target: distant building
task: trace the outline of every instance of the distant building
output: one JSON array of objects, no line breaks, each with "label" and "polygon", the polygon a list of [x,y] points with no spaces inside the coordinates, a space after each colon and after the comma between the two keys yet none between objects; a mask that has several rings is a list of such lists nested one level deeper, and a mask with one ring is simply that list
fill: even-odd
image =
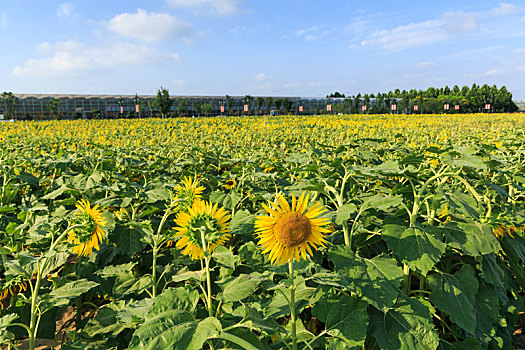
[{"label": "distant building", "polygon": [[[14,115],[15,119],[24,119],[28,120],[47,119],[52,117],[71,118],[100,118],[133,117],[138,116],[143,117],[160,116],[155,105],[156,95],[74,95],[52,94],[14,94],[18,101],[15,107]],[[224,96],[170,96],[174,103],[171,109],[172,115],[189,116],[197,116],[199,110],[198,106],[206,103],[211,105],[211,110],[208,116],[228,115],[250,115],[269,114],[270,109],[287,109],[285,100],[289,102],[288,112],[298,114],[315,114],[326,113],[328,104],[333,105],[342,104],[344,99],[340,98],[290,97],[263,97],[263,105],[257,107],[257,97],[233,96],[229,100]],[[185,101],[184,110],[179,113],[178,108],[181,100]],[[0,102],[0,114],[5,112],[6,107]],[[54,110],[50,106],[54,100],[58,101]],[[268,102],[272,106],[267,106]]]},{"label": "distant building", "polygon": [[518,107],[520,112],[525,112],[525,100],[521,100],[519,101],[514,101],[514,102]]}]

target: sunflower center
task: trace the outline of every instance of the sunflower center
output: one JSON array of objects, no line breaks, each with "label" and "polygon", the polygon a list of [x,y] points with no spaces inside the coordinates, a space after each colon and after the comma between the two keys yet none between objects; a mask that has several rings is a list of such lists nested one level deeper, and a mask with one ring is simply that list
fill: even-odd
[{"label": "sunflower center", "polygon": [[278,241],[286,247],[292,247],[303,243],[311,235],[311,224],[308,218],[296,211],[284,213],[274,227],[274,233]]}]

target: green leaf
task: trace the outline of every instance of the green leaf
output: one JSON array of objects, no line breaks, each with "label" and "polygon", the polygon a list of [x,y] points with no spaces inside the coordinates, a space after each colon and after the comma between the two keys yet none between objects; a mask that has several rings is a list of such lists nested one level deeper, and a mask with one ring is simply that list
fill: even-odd
[{"label": "green leaf", "polygon": [[369,333],[375,338],[381,349],[388,350],[415,350],[419,349],[432,350],[437,348],[439,343],[438,335],[435,332],[430,311],[428,306],[416,299],[402,296],[394,308],[388,310],[384,313],[374,308],[370,309],[370,324]]},{"label": "green leaf", "polygon": [[377,256],[372,259],[368,259],[357,256],[347,247],[338,246],[334,246],[329,249],[328,257],[335,265],[337,273],[343,277],[342,282],[352,290],[358,293],[360,296],[379,309],[386,309],[393,306],[399,294],[400,285],[404,275],[402,268],[398,266],[396,260],[385,255],[381,255]]},{"label": "green leaf", "polygon": [[33,175],[24,171],[23,170],[20,174],[15,176],[17,178],[27,183],[33,187],[38,187],[39,185],[39,179],[37,178]]},{"label": "green leaf", "polygon": [[99,285],[99,283],[85,279],[78,280],[67,283],[63,286],[52,291],[50,295],[55,298],[62,298],[71,299],[79,296],[94,288]]},{"label": "green leaf", "polygon": [[154,350],[158,349],[189,350],[200,350],[207,339],[220,331],[220,324],[218,320],[214,318],[208,318],[198,323],[189,311],[173,310],[169,310],[153,317],[137,328],[129,345],[129,350]]},{"label": "green leaf", "polygon": [[58,268],[63,266],[66,262],[70,254],[65,252],[48,251],[48,252],[44,253],[48,260],[47,261],[46,268],[42,271],[42,276],[46,276],[54,270]]},{"label": "green leaf", "polygon": [[470,334],[474,334],[476,327],[476,314],[475,303],[477,290],[479,285],[473,269],[470,265],[464,265],[459,271],[452,275],[444,273],[431,274],[428,279],[432,292],[430,296],[430,300],[435,306],[449,315],[451,320]]},{"label": "green leaf", "polygon": [[155,298],[153,304],[149,310],[147,319],[151,318],[156,315],[167,311],[176,309],[185,311],[194,312],[199,300],[199,292],[185,287],[180,287],[176,288],[167,288],[159,295]]},{"label": "green leaf", "polygon": [[[276,318],[289,314],[289,306],[287,298],[290,298],[290,287],[281,285],[276,287],[281,290],[279,292],[275,292],[271,301],[264,311],[265,316]],[[309,304],[313,304],[315,296],[314,296],[316,289],[311,287],[306,286],[304,278],[300,277],[295,277],[295,308],[297,315]]]},{"label": "green leaf", "polygon": [[368,207],[372,207],[378,210],[386,210],[392,207],[398,207],[403,201],[403,196],[390,196],[376,195],[365,200],[364,206]]},{"label": "green leaf", "polygon": [[312,309],[312,314],[316,316],[319,320],[325,323],[325,329],[327,333],[332,336],[337,337],[345,341],[346,345],[350,347],[362,347],[365,341],[368,325],[367,303],[360,300],[352,296],[328,294],[319,300]]},{"label": "green leaf", "polygon": [[229,279],[227,283],[221,286],[223,289],[223,298],[225,302],[232,301],[239,301],[251,295],[262,281],[260,274],[256,273],[250,274],[243,274],[239,276],[232,279]]},{"label": "green leaf", "polygon": [[17,258],[14,260],[8,260],[5,264],[6,272],[5,270],[5,275],[20,275],[24,276],[27,280],[31,280],[34,273],[36,269],[38,259],[32,255],[26,253],[26,252],[22,252],[14,256]]},{"label": "green leaf", "polygon": [[348,220],[351,216],[351,215],[357,211],[357,208],[355,204],[351,203],[348,203],[343,205],[337,209],[337,214],[335,222],[337,225],[341,225],[344,221]]},{"label": "green leaf", "polygon": [[117,298],[121,298],[131,294],[135,294],[139,295],[147,289],[151,287],[152,283],[151,277],[147,275],[143,276],[138,279],[132,276],[128,276],[120,275],[117,279],[114,286],[112,291],[113,295]]},{"label": "green leaf", "polygon": [[139,225],[135,225],[117,225],[109,237],[111,242],[115,243],[117,251],[120,253],[130,256],[130,257],[141,251],[147,245],[140,239],[147,234],[142,229]]},{"label": "green leaf", "polygon": [[383,228],[383,232],[382,236],[388,246],[400,260],[408,265],[412,269],[424,275],[440,260],[441,256],[445,251],[446,245],[442,242],[441,233],[435,227],[429,226],[423,228],[419,227],[409,228],[404,228],[403,226],[387,224]]},{"label": "green leaf", "polygon": [[251,235],[253,232],[255,219],[255,215],[251,214],[248,210],[238,210],[232,218],[230,225],[231,229],[231,233],[234,235]]},{"label": "green leaf", "polygon": [[201,282],[205,280],[205,270],[193,271],[189,271],[188,272],[187,267],[183,267],[177,274],[172,277],[172,281],[175,282],[180,282],[185,281],[190,279],[194,279]]},{"label": "green leaf", "polygon": [[146,194],[148,198],[148,203],[154,203],[158,201],[169,201],[170,199],[171,194],[170,194],[169,190],[166,189],[162,187],[158,187],[153,189],[146,192]]},{"label": "green leaf", "polygon": [[505,289],[504,284],[506,284],[507,277],[504,268],[506,268],[498,263],[499,259],[495,254],[483,255],[481,266],[481,270],[485,281],[493,285]]},{"label": "green leaf", "polygon": [[473,350],[481,350],[482,348],[480,343],[477,339],[473,338],[467,338],[467,339],[457,342],[449,342],[442,339],[441,338],[440,343],[439,350],[462,350],[466,349]]},{"label": "green leaf", "polygon": [[259,350],[264,349],[260,340],[251,332],[242,329],[234,328],[234,329],[221,333],[215,337],[226,341],[226,349],[245,350]]},{"label": "green leaf", "polygon": [[123,323],[119,322],[117,315],[118,313],[109,306],[102,307],[94,318],[90,318],[87,324],[83,329],[90,337],[94,337],[99,334],[107,334],[109,333],[115,336],[122,332],[125,329],[134,327],[136,325],[133,323]]},{"label": "green leaf", "polygon": [[221,265],[222,265],[231,269],[235,269],[235,267],[239,264],[240,260],[240,256],[234,255],[232,251],[231,251],[227,248],[223,246],[218,246],[213,252],[212,256],[215,261]]},{"label": "green leaf", "polygon": [[468,223],[458,223],[457,226],[453,225],[445,225],[444,229],[445,233],[445,237],[447,244],[454,248],[462,250],[465,253],[472,256],[478,256],[492,253],[502,249],[501,248],[500,244],[493,234],[490,226],[477,222],[472,222]]}]

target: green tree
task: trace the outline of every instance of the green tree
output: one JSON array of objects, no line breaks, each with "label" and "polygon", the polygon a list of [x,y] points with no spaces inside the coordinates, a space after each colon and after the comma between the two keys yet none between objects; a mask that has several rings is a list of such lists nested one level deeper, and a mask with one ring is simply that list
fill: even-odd
[{"label": "green tree", "polygon": [[168,89],[161,87],[160,88],[157,92],[156,103],[156,105],[163,118],[169,115],[172,106],[173,106],[174,102],[170,97]]},{"label": "green tree", "polygon": [[14,119],[15,115],[16,106],[18,105],[19,101],[19,99],[11,92],[3,92],[1,96],[0,95],[0,100],[2,103],[4,107],[4,112],[7,119]]},{"label": "green tree", "polygon": [[268,114],[269,112],[273,106],[273,103],[274,101],[272,97],[267,97],[266,99],[265,97],[265,100],[266,110]]},{"label": "green tree", "polygon": [[225,96],[226,98],[226,107],[228,115],[228,116],[230,115],[230,111],[232,106],[233,98],[231,96],[227,95]]},{"label": "green tree", "polygon": [[51,118],[55,118],[57,115],[58,114],[59,100],[53,97],[51,100],[49,100],[46,106],[48,110],[51,117]]},{"label": "green tree", "polygon": [[210,103],[204,103],[200,105],[201,111],[205,116],[208,116],[210,113],[212,108],[212,104]]},{"label": "green tree", "polygon": [[260,112],[264,104],[264,98],[260,97],[258,97],[256,98],[257,114],[260,114]]}]

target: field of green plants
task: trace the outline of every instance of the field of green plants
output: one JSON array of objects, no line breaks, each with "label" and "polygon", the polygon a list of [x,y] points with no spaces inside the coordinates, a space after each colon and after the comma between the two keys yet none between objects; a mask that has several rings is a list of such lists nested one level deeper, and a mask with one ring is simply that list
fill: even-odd
[{"label": "field of green plants", "polygon": [[23,122],[0,124],[0,343],[10,349],[35,347],[39,340],[50,339],[47,344],[64,349],[510,349],[517,338],[513,334],[524,308],[525,264],[525,116],[517,114],[465,115],[380,115],[249,117]]}]

